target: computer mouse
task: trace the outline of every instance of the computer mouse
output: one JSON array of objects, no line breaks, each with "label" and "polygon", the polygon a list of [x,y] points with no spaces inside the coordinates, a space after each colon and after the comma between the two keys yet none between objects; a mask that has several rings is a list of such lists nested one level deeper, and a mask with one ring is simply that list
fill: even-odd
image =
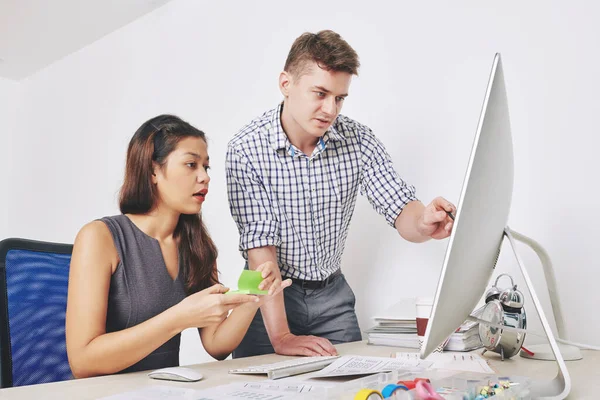
[{"label": "computer mouse", "polygon": [[193,382],[198,381],[202,379],[202,374],[192,369],[184,367],[169,367],[149,372],[148,375],[150,378],[164,380],[180,381],[189,382]]}]

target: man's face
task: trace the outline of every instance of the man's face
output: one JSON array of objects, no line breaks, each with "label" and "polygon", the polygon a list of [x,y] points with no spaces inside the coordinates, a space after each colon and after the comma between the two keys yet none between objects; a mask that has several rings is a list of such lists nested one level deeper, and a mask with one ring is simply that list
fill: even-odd
[{"label": "man's face", "polygon": [[352,77],[351,73],[343,72],[328,71],[321,68],[314,62],[309,62],[304,68],[304,72],[299,78],[285,72],[280,75],[280,88],[285,97],[284,109],[292,118],[293,128],[299,135],[308,135],[317,138],[322,136],[335,120],[341,111],[344,100],[347,96]]}]

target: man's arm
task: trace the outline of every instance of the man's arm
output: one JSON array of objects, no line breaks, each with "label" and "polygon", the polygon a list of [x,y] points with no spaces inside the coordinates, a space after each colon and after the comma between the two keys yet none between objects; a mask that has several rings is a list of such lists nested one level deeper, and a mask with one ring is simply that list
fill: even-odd
[{"label": "man's arm", "polygon": [[391,158],[382,144],[367,127],[363,127],[361,142],[361,150],[363,166],[361,174],[361,193],[367,196],[368,200],[376,211],[384,216],[389,225],[394,226],[401,236],[406,240],[417,243],[426,241],[431,238],[442,239],[450,235],[453,222],[446,212],[455,212],[455,206],[441,197],[436,198],[426,208],[416,197],[414,187],[406,184],[395,171]]},{"label": "man's arm", "polygon": [[[330,342],[326,339],[313,336],[299,336],[293,335],[290,331],[285,310],[283,292],[275,295],[272,300],[265,302],[261,307],[261,314],[271,342],[277,354],[290,355],[319,356],[320,355],[337,355],[337,351]],[[254,270],[260,265],[268,261],[277,263],[275,246],[266,246],[248,250],[248,264],[250,269]]]}]

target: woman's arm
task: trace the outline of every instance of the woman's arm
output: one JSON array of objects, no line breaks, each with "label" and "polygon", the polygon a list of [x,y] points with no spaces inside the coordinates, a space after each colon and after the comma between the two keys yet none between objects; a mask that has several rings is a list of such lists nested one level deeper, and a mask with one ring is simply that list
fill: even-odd
[{"label": "woman's arm", "polygon": [[272,262],[265,262],[255,269],[262,272],[263,280],[258,288],[261,290],[268,290],[268,295],[262,296],[261,301],[256,303],[245,304],[233,310],[229,316],[220,323],[200,329],[200,334],[203,345],[206,351],[213,357],[219,360],[225,359],[239,346],[249,327],[258,308],[266,302],[270,301],[276,296],[280,295],[282,290],[291,285],[291,280],[282,281],[281,275],[277,264]]},{"label": "woman's arm", "polygon": [[261,303],[255,303],[253,304],[246,304],[235,309],[220,323],[209,326],[203,328],[199,328],[200,335],[203,346],[209,355],[218,360],[224,360],[238,347],[246,333],[254,316]]}]

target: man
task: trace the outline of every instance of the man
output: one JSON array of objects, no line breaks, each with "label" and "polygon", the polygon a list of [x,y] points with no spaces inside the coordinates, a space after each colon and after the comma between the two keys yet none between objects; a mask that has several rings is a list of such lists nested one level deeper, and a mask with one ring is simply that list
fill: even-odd
[{"label": "man", "polygon": [[359,62],[357,54],[337,33],[325,30],[316,34],[306,33],[297,38],[290,51],[278,83],[285,100],[276,108],[267,112],[243,128],[228,144],[226,164],[230,210],[240,232],[239,246],[250,270],[265,262],[277,263],[284,278],[292,278],[293,284],[275,299],[261,307],[233,357],[242,357],[275,352],[290,355],[335,355],[336,351],[332,344],[362,340],[354,308],[356,298],[340,270],[341,259],[358,191],[367,196],[371,204],[404,239],[414,242],[423,242],[431,238],[440,239],[449,236],[453,224],[448,214],[455,211],[455,206],[442,198],[437,198],[426,207],[415,197],[415,189],[404,182],[394,170],[391,159],[369,128],[339,113],[348,94],[352,76],[358,74]]}]

